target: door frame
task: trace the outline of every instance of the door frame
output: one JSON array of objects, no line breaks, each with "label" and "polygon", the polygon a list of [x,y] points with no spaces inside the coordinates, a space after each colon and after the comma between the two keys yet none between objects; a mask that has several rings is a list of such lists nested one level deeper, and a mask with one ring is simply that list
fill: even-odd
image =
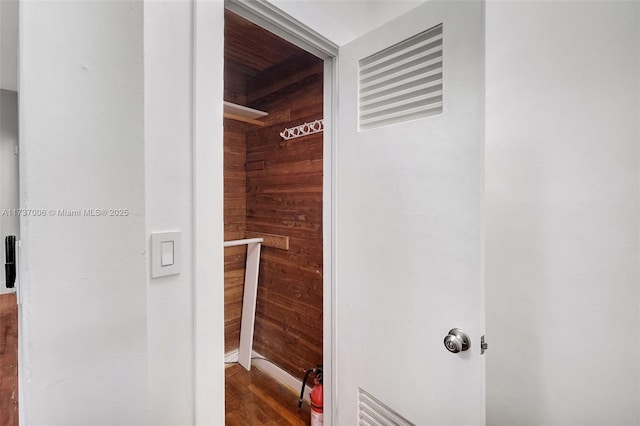
[{"label": "door frame", "polygon": [[[193,97],[194,120],[193,125],[193,158],[194,292],[194,412],[196,425],[207,424],[216,417],[221,403],[224,410],[224,385],[220,390],[219,375],[224,370],[224,350],[223,339],[216,339],[223,327],[223,275],[222,238],[219,243],[220,251],[215,246],[217,241],[211,241],[211,235],[222,235],[221,219],[223,206],[219,183],[223,181],[222,154],[222,98],[221,81],[218,81],[220,58],[212,57],[210,40],[219,45],[219,31],[212,29],[219,21],[219,2],[194,0],[193,62],[194,66]],[[335,276],[336,254],[336,199],[337,97],[337,71],[338,49],[337,45],[265,0],[225,0],[224,7],[314,55],[324,60],[324,81],[323,186],[323,353],[325,405],[324,410],[325,424],[331,425],[337,417],[336,366],[336,281]],[[214,91],[221,97],[214,102],[206,96]],[[211,125],[211,120],[204,120],[208,117],[221,117],[215,123],[219,128]],[[216,160],[215,168],[202,158]],[[218,329],[216,333],[207,332],[213,325]]]}]

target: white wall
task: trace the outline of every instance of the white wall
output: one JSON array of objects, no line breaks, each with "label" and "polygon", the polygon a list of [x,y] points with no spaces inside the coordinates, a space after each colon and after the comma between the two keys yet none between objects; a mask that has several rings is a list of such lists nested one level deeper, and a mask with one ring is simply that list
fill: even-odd
[{"label": "white wall", "polygon": [[[5,209],[11,210],[19,208],[18,191],[18,157],[15,150],[18,145],[18,94],[12,91],[0,90],[0,212],[4,213],[0,217],[0,264],[4,264],[5,257],[4,240],[5,235],[19,235],[19,217],[9,214],[4,214]],[[0,294],[13,291],[5,287],[5,278],[3,270],[0,279]]]},{"label": "white wall", "polygon": [[193,347],[192,279],[191,266],[192,252],[191,235],[192,231],[191,150],[191,88],[192,80],[191,51],[191,3],[187,1],[151,1],[144,4],[145,124],[146,227],[148,236],[151,232],[178,230],[182,232],[181,254],[183,262],[180,274],[152,279],[148,272],[147,303],[147,327],[148,335],[150,424],[168,426],[193,423],[194,380]]},{"label": "white wall", "polygon": [[129,209],[128,217],[25,217],[21,224],[21,234],[24,247],[24,286],[23,325],[25,356],[23,367],[27,416],[21,423],[32,425],[81,425],[146,424],[148,376],[155,371],[150,369],[147,340],[155,331],[147,329],[147,269],[145,256],[148,246],[145,230],[145,170],[143,42],[143,10],[141,1],[103,2],[53,2],[22,2],[21,11],[21,198],[22,208],[45,209]]},{"label": "white wall", "polygon": [[18,72],[17,67],[18,45],[18,25],[19,5],[18,0],[0,0],[0,89],[15,91],[17,90],[17,76]]},{"label": "white wall", "polygon": [[[223,3],[219,1],[199,3],[198,14],[199,26],[193,20],[193,2],[183,1],[146,1],[144,9],[145,119],[146,233],[178,229],[182,232],[181,274],[148,280],[147,299],[147,315],[149,370],[149,424],[170,426],[192,424],[211,425],[224,423],[224,395],[223,242],[222,169],[223,147],[222,133],[223,63]],[[196,41],[207,47],[195,59],[198,68],[194,70],[192,46],[197,25]],[[213,224],[212,229],[197,228],[194,219],[204,217]],[[202,172],[197,194],[194,187],[196,163]],[[193,81],[199,76],[198,99],[192,97]],[[196,151],[195,138],[202,142]],[[194,255],[194,248],[199,248],[198,259]]]},{"label": "white wall", "polygon": [[[23,222],[25,298],[24,314],[27,421],[32,425],[193,424],[197,415],[204,425],[222,423],[224,407],[223,320],[221,309],[210,309],[223,301],[222,205],[215,203],[219,226],[214,232],[200,231],[211,250],[202,250],[199,267],[193,257],[193,161],[203,161],[213,177],[204,186],[213,188],[208,197],[222,200],[222,174],[217,178],[215,165],[222,162],[222,112],[207,113],[200,125],[213,130],[214,137],[207,138],[206,149],[194,158],[192,126],[194,121],[192,36],[194,28],[191,1],[97,2],[25,2],[22,13],[22,49],[21,99],[23,208],[128,208],[132,214],[126,218],[28,218]],[[208,47],[209,70],[205,103],[222,108],[222,1],[200,4],[201,27],[211,34],[198,39]],[[150,279],[150,232],[182,230],[182,267],[180,275]],[[194,265],[198,271],[213,269],[212,279],[204,282],[196,300]],[[193,327],[196,314],[208,317],[199,331]],[[208,337],[206,344],[193,344],[196,331]],[[205,303],[208,309],[195,312],[193,303]],[[203,360],[195,366],[194,346]],[[197,394],[193,387],[196,379],[201,385]]]},{"label": "white wall", "polygon": [[640,423],[639,217],[639,2],[488,2],[486,9],[487,108],[486,149],[486,275],[487,297],[487,424],[494,425],[628,425]]}]

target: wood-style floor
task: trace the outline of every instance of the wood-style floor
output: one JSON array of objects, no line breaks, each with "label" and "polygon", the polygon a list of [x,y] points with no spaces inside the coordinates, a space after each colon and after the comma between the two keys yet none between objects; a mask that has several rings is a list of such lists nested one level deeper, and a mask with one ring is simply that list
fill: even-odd
[{"label": "wood-style floor", "polygon": [[0,426],[18,426],[18,372],[17,368],[18,342],[18,311],[16,303],[16,296],[12,294],[0,295]]},{"label": "wood-style floor", "polygon": [[225,421],[227,426],[274,425],[289,425],[304,426],[310,424],[310,408],[306,403],[298,410],[298,396],[289,388],[279,383],[255,367],[248,371],[236,363],[227,367],[225,371],[226,380],[225,387]]},{"label": "wood-style floor", "polygon": [[[226,424],[231,426],[268,425],[286,425],[305,426],[310,424],[310,408],[306,403],[298,410],[298,397],[294,391],[276,381],[255,367],[249,372],[237,364],[227,366],[225,371],[226,381],[226,414],[225,418]],[[18,426],[18,398],[17,355],[18,343],[17,308],[15,295],[0,295],[0,426]]]}]

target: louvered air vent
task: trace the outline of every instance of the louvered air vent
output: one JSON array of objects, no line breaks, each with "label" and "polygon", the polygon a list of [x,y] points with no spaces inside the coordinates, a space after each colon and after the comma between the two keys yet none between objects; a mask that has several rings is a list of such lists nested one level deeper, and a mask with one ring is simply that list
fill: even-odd
[{"label": "louvered air vent", "polygon": [[364,130],[442,113],[443,107],[443,26],[441,24],[434,27],[359,61],[359,130]]},{"label": "louvered air vent", "polygon": [[358,387],[358,422],[359,426],[413,426],[415,425],[362,389]]}]

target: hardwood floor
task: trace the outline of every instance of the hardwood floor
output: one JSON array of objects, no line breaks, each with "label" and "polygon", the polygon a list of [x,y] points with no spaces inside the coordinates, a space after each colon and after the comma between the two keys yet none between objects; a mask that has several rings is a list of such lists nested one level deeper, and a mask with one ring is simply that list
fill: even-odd
[{"label": "hardwood floor", "polygon": [[[226,380],[225,417],[226,426],[285,425],[305,426],[310,424],[310,408],[306,403],[298,410],[298,396],[295,391],[279,383],[257,368],[247,371],[237,363],[227,367],[225,371]],[[0,295],[0,426],[18,426],[18,409],[17,352],[18,339],[17,320],[17,308],[15,295]]]},{"label": "hardwood floor", "polygon": [[225,371],[226,382],[225,387],[226,394],[225,399],[225,421],[227,426],[269,425],[289,425],[304,426],[310,424],[310,407],[306,403],[298,410],[298,395],[291,389],[279,383],[255,367],[248,371],[236,363],[227,367]]},{"label": "hardwood floor", "polygon": [[0,295],[0,426],[18,426],[18,377],[17,373],[18,337],[18,311],[16,303],[16,296],[12,294]]}]

